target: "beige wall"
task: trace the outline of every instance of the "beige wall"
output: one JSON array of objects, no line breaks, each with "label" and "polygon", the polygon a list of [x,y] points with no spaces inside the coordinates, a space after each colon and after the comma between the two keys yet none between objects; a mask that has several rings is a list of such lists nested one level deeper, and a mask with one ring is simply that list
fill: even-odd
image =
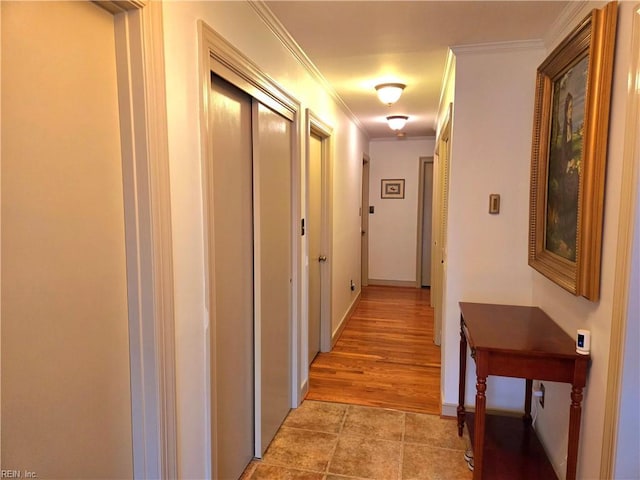
[{"label": "beige wall", "polygon": [[[180,476],[184,478],[201,478],[207,476],[210,461],[207,423],[208,373],[206,369],[208,351],[207,300],[205,296],[205,260],[203,220],[202,171],[200,128],[197,21],[202,19],[260,67],[301,102],[301,121],[304,121],[304,108],[311,108],[317,116],[330,125],[335,133],[332,138],[334,183],[333,198],[333,260],[332,322],[335,329],[357,295],[349,289],[349,279],[360,279],[360,249],[360,193],[362,153],[368,150],[367,139],[320,86],[281,43],[248,2],[165,2],[164,19],[170,163],[175,285],[176,342],[178,421]],[[301,158],[305,148],[303,134],[299,142]],[[301,365],[302,381],[306,381],[305,362]]]},{"label": "beige wall", "polygon": [[2,271],[2,469],[32,470],[41,478],[132,478],[131,412],[122,185],[113,26],[112,16],[90,2],[48,3],[2,3]]}]

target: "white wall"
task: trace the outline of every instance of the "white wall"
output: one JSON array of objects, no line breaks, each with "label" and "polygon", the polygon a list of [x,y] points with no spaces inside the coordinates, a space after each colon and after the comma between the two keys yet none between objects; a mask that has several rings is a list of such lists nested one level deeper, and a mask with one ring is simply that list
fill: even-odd
[{"label": "white wall", "polygon": [[[627,83],[630,54],[631,24],[633,2],[620,2],[619,8],[615,67],[611,109],[606,180],[600,301],[593,302],[572,295],[538,273],[534,273],[533,284],[533,301],[542,308],[567,332],[573,336],[578,328],[591,329],[591,363],[584,395],[582,424],[578,465],[578,478],[595,479],[600,476],[600,466],[608,366],[618,227],[618,214],[621,200],[620,195],[622,156],[624,141]],[[545,409],[538,415],[537,428],[555,467],[564,478],[564,458],[566,454],[566,436],[568,428],[570,385],[545,383],[546,391]],[[576,21],[583,17],[588,9],[602,6],[602,2],[590,2],[577,17]],[[628,454],[637,456],[637,451],[628,451]],[[631,291],[631,297],[639,293]],[[624,449],[626,445],[618,445]]]},{"label": "white wall", "polygon": [[[415,283],[416,275],[417,225],[419,175],[420,163],[418,159],[422,156],[433,156],[435,145],[435,138],[409,139],[393,139],[376,140],[370,141],[370,174],[369,205],[375,206],[375,214],[369,214],[369,278],[371,284],[377,280]],[[405,199],[381,199],[381,179],[405,179]]]},{"label": "white wall", "polygon": [[[458,397],[459,341],[459,301],[498,303],[531,304],[532,271],[527,261],[530,150],[536,68],[545,54],[542,48],[520,44],[456,49],[455,101],[450,172],[450,185],[446,283],[443,322],[442,362],[443,366],[443,402],[446,406],[457,405]],[[521,409],[524,401],[524,381],[491,377],[487,381],[487,408]],[[489,198],[491,193],[501,194],[501,210],[499,215],[488,214]],[[467,386],[476,385],[472,359],[467,361]],[[473,404],[474,388],[467,388],[467,404]]]},{"label": "white wall", "polygon": [[207,478],[210,460],[208,417],[208,380],[207,363],[208,345],[204,242],[199,95],[200,88],[197,25],[197,20],[202,19],[258,65],[302,103],[301,121],[307,106],[334,129],[333,146],[334,213],[333,264],[332,321],[336,326],[358,294],[349,290],[349,279],[360,279],[360,250],[360,219],[359,214],[362,153],[368,150],[367,139],[300,65],[273,34],[248,2],[167,2],[163,4],[164,21],[169,141],[174,258],[179,465],[179,477],[184,478]]}]

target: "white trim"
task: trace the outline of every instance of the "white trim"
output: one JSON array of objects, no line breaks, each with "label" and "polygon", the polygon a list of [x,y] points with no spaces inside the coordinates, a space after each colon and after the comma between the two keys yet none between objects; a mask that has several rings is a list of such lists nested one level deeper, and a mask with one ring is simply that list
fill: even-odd
[{"label": "white trim", "polygon": [[406,281],[402,280],[395,280],[375,279],[369,278],[368,286],[386,286],[393,287],[414,288],[418,288],[415,280]]},{"label": "white trim", "polygon": [[414,136],[401,138],[397,137],[378,137],[370,139],[370,143],[389,142],[393,142],[404,141],[402,142],[411,141],[415,141],[434,140],[436,135],[428,135],[426,136]]},{"label": "white trim", "polygon": [[346,326],[347,322],[355,310],[359,303],[361,298],[361,291],[359,291],[350,306],[346,313],[345,313],[336,329],[333,331],[331,341],[331,348],[333,348],[338,340],[343,331]]},{"label": "white trim", "polygon": [[[441,409],[441,416],[444,417],[450,417],[457,418],[457,404],[443,403],[442,402]],[[465,410],[467,410],[467,407],[465,407]]]},{"label": "white trim", "polygon": [[[441,88],[439,100],[438,105],[438,117],[443,110],[443,104],[447,89],[450,78],[454,75],[455,63],[455,55],[453,51],[449,47],[447,54],[446,63],[441,82]],[[437,139],[440,135],[438,122],[439,118],[436,118],[435,124],[436,150],[437,148]]]},{"label": "white trim", "polygon": [[629,294],[635,223],[637,204],[637,194],[640,172],[637,159],[640,154],[640,138],[638,134],[640,124],[640,4],[635,9],[633,21],[631,47],[630,51],[632,56],[629,67],[627,101],[627,108],[620,193],[620,204],[618,226],[617,251],[612,308],[612,314],[607,381],[605,400],[603,443],[601,458],[600,478],[613,478],[614,474],[622,390],[623,363],[625,351],[625,336],[628,317]]},{"label": "white trim", "polygon": [[257,0],[248,2],[265,24],[275,36],[289,51],[295,59],[322,87],[339,106],[350,119],[361,131],[368,139],[368,134],[362,123],[341,98],[333,87],[326,79],[315,65],[309,58],[299,45],[274,14],[263,0]]},{"label": "white trim", "polygon": [[144,8],[147,4],[147,0],[110,0],[106,1],[100,0],[92,0],[92,2],[114,15],[117,14],[130,11]]},{"label": "white trim", "polygon": [[134,478],[175,478],[177,474],[177,453],[173,281],[168,152],[162,21],[162,6],[158,3],[126,3],[132,7],[114,15],[122,147],[129,314]]},{"label": "white trim", "polygon": [[498,53],[518,51],[527,50],[544,49],[544,44],[542,40],[536,39],[531,40],[514,41],[502,42],[493,42],[478,44],[471,44],[452,46],[449,49],[457,56],[469,54],[488,53]]},{"label": "white trim", "polygon": [[[544,36],[543,41],[548,51],[552,50],[559,44],[569,31],[582,21],[588,12],[592,8],[593,2],[582,0],[575,0],[568,3],[553,23],[551,27]],[[603,4],[607,2],[600,2]]]}]

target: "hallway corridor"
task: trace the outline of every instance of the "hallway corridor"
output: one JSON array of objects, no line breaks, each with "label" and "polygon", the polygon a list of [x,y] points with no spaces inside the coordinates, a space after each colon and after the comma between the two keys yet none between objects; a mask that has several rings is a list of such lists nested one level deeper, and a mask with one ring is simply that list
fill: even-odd
[{"label": "hallway corridor", "polygon": [[419,413],[440,414],[440,348],[433,343],[433,310],[429,305],[431,292],[427,289],[369,286],[363,288],[361,299],[331,353],[319,353],[310,368],[310,387],[307,399],[389,408]]},{"label": "hallway corridor", "polygon": [[361,299],[332,352],[319,354],[311,365],[309,393],[300,407],[291,411],[261,460],[253,460],[241,480],[293,479],[298,480],[337,480],[342,479],[397,480],[418,479],[463,480],[472,478],[463,454],[470,444],[466,430],[463,438],[458,437],[456,419],[440,419],[440,348],[433,344],[433,310],[429,305],[429,289],[369,286],[364,288]]}]

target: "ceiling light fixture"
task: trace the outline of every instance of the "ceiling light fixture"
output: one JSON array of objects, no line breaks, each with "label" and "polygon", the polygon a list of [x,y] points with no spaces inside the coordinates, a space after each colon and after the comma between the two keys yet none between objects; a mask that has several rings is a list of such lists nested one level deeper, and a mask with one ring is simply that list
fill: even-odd
[{"label": "ceiling light fixture", "polygon": [[393,115],[391,116],[387,116],[386,119],[389,126],[392,130],[397,131],[401,130],[405,125],[409,117],[405,115]]},{"label": "ceiling light fixture", "polygon": [[406,85],[401,83],[386,83],[375,86],[379,100],[384,104],[391,105],[398,101],[403,92],[404,88],[406,88]]}]

